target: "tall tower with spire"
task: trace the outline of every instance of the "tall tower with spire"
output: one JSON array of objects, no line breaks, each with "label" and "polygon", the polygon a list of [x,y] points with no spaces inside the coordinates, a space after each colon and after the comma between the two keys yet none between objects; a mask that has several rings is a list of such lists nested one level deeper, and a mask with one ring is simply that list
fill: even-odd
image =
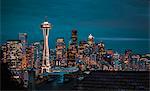
[{"label": "tall tower with spire", "polygon": [[49,55],[49,50],[48,41],[49,31],[51,28],[51,22],[50,24],[47,20],[47,17],[45,20],[41,25],[41,29],[43,32],[44,39],[44,43],[43,47],[44,45],[43,50],[43,54],[42,58],[43,56],[42,61],[42,68],[41,73],[50,72],[50,68]]},{"label": "tall tower with spire", "polygon": [[91,33],[88,38],[88,44],[91,46],[95,45],[94,44],[94,38]]}]

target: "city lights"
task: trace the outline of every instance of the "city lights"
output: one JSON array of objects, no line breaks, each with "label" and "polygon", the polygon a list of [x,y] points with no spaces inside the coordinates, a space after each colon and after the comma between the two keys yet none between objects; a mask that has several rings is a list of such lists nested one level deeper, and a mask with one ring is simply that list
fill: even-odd
[{"label": "city lights", "polygon": [[[112,49],[107,49],[105,46],[105,41],[99,40],[101,41],[97,42],[93,39],[96,38],[90,34],[87,36],[87,40],[78,40],[78,31],[74,29],[70,32],[71,36],[69,43],[69,44],[65,43],[65,39],[62,37],[58,37],[56,40],[56,47],[53,49],[49,49],[48,41],[49,31],[51,29],[51,25],[49,22],[45,21],[41,24],[41,28],[43,32],[44,40],[42,41],[37,41],[30,44],[28,43],[27,38],[30,37],[27,33],[19,33],[19,39],[17,40],[9,40],[1,46],[1,55],[2,63],[7,64],[8,64],[8,68],[12,75],[11,79],[15,80],[16,81],[21,84],[21,82],[23,83],[23,87],[25,88],[29,88],[33,89],[35,88],[35,84],[37,85],[46,81],[52,81],[56,79],[57,78],[58,79],[57,83],[63,83],[69,80],[66,78],[75,78],[79,80],[81,82],[84,78],[83,74],[89,75],[91,73],[89,72],[98,71],[105,71],[118,72],[135,71],[139,72],[146,71],[150,71],[150,54],[134,54],[134,50],[127,49],[124,54],[119,53]],[[73,74],[78,74],[82,72],[81,76]],[[55,76],[53,77],[50,76]],[[61,76],[59,77],[56,76]]]}]

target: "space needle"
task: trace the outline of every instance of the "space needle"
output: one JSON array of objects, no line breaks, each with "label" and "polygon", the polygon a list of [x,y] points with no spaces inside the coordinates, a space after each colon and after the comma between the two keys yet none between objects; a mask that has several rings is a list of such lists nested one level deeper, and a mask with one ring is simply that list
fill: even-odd
[{"label": "space needle", "polygon": [[49,31],[51,28],[51,23],[48,22],[47,19],[46,17],[45,21],[41,24],[41,29],[43,33],[44,40],[43,51],[42,64],[41,70],[42,68],[41,73],[50,72],[50,67],[51,69],[50,65],[49,56],[49,50],[48,41]]}]

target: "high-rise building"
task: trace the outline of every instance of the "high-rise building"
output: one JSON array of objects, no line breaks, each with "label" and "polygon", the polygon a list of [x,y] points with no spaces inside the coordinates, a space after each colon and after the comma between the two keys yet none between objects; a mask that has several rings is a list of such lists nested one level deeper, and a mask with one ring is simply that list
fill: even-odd
[{"label": "high-rise building", "polygon": [[101,52],[105,51],[105,44],[101,41],[98,45],[99,51]]},{"label": "high-rise building", "polygon": [[67,57],[65,55],[66,49],[65,51],[66,48],[65,43],[63,38],[58,38],[56,42],[56,59],[55,66],[66,66],[67,64],[66,65],[66,60],[63,60]]},{"label": "high-rise building", "polygon": [[77,46],[78,48],[77,34],[77,30],[72,30],[71,37],[71,41],[69,45],[69,48],[67,50],[67,58],[68,66],[75,66],[76,64],[76,58],[78,53],[78,49]]},{"label": "high-rise building", "polygon": [[51,29],[51,25],[48,21],[47,23],[47,20],[45,21],[41,24],[41,28],[43,32],[44,40],[44,47],[43,52],[42,65],[42,69],[41,73],[50,72],[50,66],[49,53],[49,49],[48,42],[49,30]]},{"label": "high-rise building", "polygon": [[41,47],[40,42],[35,42],[34,44],[33,42],[34,50],[34,68],[36,69],[35,74],[37,77],[38,75],[41,71],[41,66],[42,62],[41,64],[42,57],[41,53],[41,49],[40,45]]},{"label": "high-rise building", "polygon": [[125,50],[124,61],[124,62],[126,66],[125,66],[127,70],[129,70],[131,66],[132,54],[132,50],[128,49],[129,50]]},{"label": "high-rise building", "polygon": [[99,53],[101,55],[106,54],[104,42],[103,44],[102,40],[98,45]]},{"label": "high-rise building", "polygon": [[94,53],[90,55],[90,59],[94,61],[96,61],[96,53],[95,55]]},{"label": "high-rise building", "polygon": [[72,51],[75,55],[76,56],[78,49],[77,48],[78,44],[77,37],[77,30],[72,30],[72,37],[71,38],[72,40],[69,46],[69,49],[73,50]]},{"label": "high-rise building", "polygon": [[117,53],[119,52],[115,52],[113,58],[113,66],[115,71],[117,71],[122,69],[120,59],[119,61],[120,54]]},{"label": "high-rise building", "polygon": [[27,33],[19,33],[19,41],[20,39],[23,47],[23,54],[25,54],[27,45]]},{"label": "high-rise building", "polygon": [[1,62],[6,63],[7,61],[7,49],[6,44],[4,44],[0,46],[0,52],[1,58]]},{"label": "high-rise building", "polygon": [[67,64],[70,68],[71,67],[76,65],[76,54],[71,51],[73,50],[68,48],[67,51]]},{"label": "high-rise building", "polygon": [[129,50],[125,50],[125,59],[129,61],[131,60],[132,52],[132,50],[128,49]]},{"label": "high-rise building", "polygon": [[79,59],[83,59],[84,55],[84,51],[86,47],[84,46],[88,43],[85,41],[80,41],[78,48],[78,57]]},{"label": "high-rise building", "polygon": [[27,66],[27,60],[26,55],[27,41],[27,33],[19,33],[19,40],[21,41],[22,45],[23,56],[22,59],[22,65],[21,63],[22,67],[21,65],[22,69],[25,69]]},{"label": "high-rise building", "polygon": [[21,70],[22,67],[21,66],[23,52],[22,49],[22,44],[20,40],[8,40],[6,45],[7,47],[7,59],[10,70]]},{"label": "high-rise building", "polygon": [[109,49],[106,51],[105,60],[106,61],[110,64],[113,64],[113,60],[114,52],[112,49]]},{"label": "high-rise building", "polygon": [[50,61],[51,63],[50,64],[52,68],[55,67],[56,63],[56,49],[50,49]]},{"label": "high-rise building", "polygon": [[113,58],[118,60],[120,56],[121,55],[117,52],[115,52],[113,56]]},{"label": "high-rise building", "polygon": [[88,43],[90,46],[94,46],[94,37],[90,34],[88,37]]},{"label": "high-rise building", "polygon": [[77,38],[77,30],[72,30],[72,37],[71,35],[72,40],[72,44],[75,45],[76,48],[78,43]]},{"label": "high-rise building", "polygon": [[34,66],[34,46],[30,45],[30,46],[26,48],[26,56],[28,64],[28,66],[27,64],[28,68],[33,68]]}]

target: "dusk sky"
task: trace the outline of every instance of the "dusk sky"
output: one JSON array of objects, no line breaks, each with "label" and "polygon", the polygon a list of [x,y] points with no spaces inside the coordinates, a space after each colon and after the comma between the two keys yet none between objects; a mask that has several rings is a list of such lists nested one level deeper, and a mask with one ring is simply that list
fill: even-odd
[{"label": "dusk sky", "polygon": [[42,31],[40,29],[40,25],[44,20],[45,16],[48,16],[48,20],[53,26],[49,36],[49,48],[55,48],[55,42],[58,37],[64,37],[67,46],[70,39],[72,29],[78,29],[78,40],[87,40],[88,35],[91,34],[95,37],[96,42],[103,40],[108,50],[109,49],[113,49],[120,52],[124,51],[124,49],[131,49],[138,53],[145,53],[150,52],[149,43],[150,42],[149,35],[149,18],[148,20],[149,14],[149,4],[149,0],[2,0],[1,5],[2,3],[2,9],[1,18],[2,22],[1,35],[1,43],[5,42],[12,39],[18,39],[18,33],[22,33],[26,32],[28,35],[28,40],[31,44],[31,42],[39,41],[43,39]]}]

